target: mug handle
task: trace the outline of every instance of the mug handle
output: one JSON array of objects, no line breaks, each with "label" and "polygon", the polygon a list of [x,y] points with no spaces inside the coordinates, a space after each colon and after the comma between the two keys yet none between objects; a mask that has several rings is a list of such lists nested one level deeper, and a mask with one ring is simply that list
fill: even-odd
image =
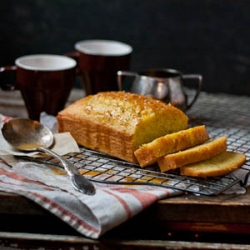
[{"label": "mug handle", "polygon": [[[1,89],[6,90],[11,90],[11,91],[16,89],[16,83],[4,83],[0,82],[0,85]],[[15,66],[3,66],[5,67],[0,67],[0,75],[4,74],[4,73],[16,71],[17,67]]]},{"label": "mug handle", "polygon": [[118,88],[120,91],[124,90],[122,85],[123,85],[122,77],[125,76],[136,77],[138,74],[134,72],[128,71],[119,71],[118,70],[117,75]]},{"label": "mug handle", "polygon": [[191,108],[192,106],[196,101],[200,93],[202,87],[203,81],[203,79],[201,75],[195,74],[187,74],[182,76],[182,77],[185,81],[185,79],[197,79],[198,81],[197,80],[197,85],[196,92],[193,98],[190,102],[191,103],[187,103],[187,110]]}]

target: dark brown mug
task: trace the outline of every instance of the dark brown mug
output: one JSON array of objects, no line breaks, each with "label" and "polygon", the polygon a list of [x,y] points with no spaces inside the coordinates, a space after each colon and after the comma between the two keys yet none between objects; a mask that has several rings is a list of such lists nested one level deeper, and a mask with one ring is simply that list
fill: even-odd
[{"label": "dark brown mug", "polygon": [[78,70],[82,77],[83,86],[86,95],[95,94],[99,92],[106,91],[118,91],[117,80],[117,71],[122,70],[128,70],[130,66],[131,55],[132,53],[132,48],[131,46],[121,42],[109,40],[83,40],[85,41],[80,41],[75,44],[75,52],[66,54],[67,55],[72,57],[77,60],[78,64]]},{"label": "dark brown mug", "polygon": [[12,83],[1,83],[1,88],[4,90],[20,90],[28,112],[29,118],[35,120],[40,120],[40,113],[43,111],[50,115],[57,115],[58,112],[64,108],[70,93],[75,83],[76,67],[76,61],[69,57],[58,55],[29,55],[18,58],[15,61],[15,66],[6,66],[0,68],[0,73],[15,71],[16,81]]}]

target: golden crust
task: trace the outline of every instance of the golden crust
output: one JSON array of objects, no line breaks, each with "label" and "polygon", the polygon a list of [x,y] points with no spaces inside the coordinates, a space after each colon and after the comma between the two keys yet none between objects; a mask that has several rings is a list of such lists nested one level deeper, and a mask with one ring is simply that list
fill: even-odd
[{"label": "golden crust", "polygon": [[200,177],[204,178],[209,177],[222,176],[227,174],[237,169],[242,166],[245,162],[247,157],[243,154],[238,152],[232,152],[226,151],[210,159],[196,163],[191,164],[180,168],[180,172],[182,175],[196,177]]},{"label": "golden crust", "polygon": [[226,151],[227,147],[227,142],[226,144],[227,139],[225,136],[221,136],[223,137],[220,137],[202,144],[188,149],[186,150],[171,154],[165,156],[158,159],[157,162],[162,172],[163,172],[167,171],[171,169],[175,169],[189,164],[209,159],[225,151]]},{"label": "golden crust", "polygon": [[57,117],[58,123],[58,128],[59,132],[70,132],[77,142],[81,145],[91,149],[97,150],[122,159],[132,162],[137,162],[134,153],[142,144],[147,143],[163,135],[186,129],[188,124],[188,117],[180,110],[169,104],[164,103],[151,98],[135,94],[116,91],[118,92],[101,92],[95,95],[91,95],[77,101],[60,112]]},{"label": "golden crust", "polygon": [[174,153],[185,149],[190,148],[205,142],[205,141],[209,140],[209,136],[206,129],[204,125],[201,125],[177,132],[165,135],[156,139],[149,143],[145,144],[140,147],[135,151],[135,155],[141,167],[144,167],[154,163],[161,157],[171,153]]}]

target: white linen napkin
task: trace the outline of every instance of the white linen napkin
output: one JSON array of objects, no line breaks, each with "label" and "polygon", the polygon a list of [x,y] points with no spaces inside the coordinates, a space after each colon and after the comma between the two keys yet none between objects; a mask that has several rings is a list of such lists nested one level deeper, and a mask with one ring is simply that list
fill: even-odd
[{"label": "white linen napkin", "polygon": [[91,238],[96,239],[109,230],[119,225],[140,212],[158,200],[173,195],[181,194],[181,192],[159,187],[143,186],[133,186],[101,184],[95,182],[96,194],[92,196],[83,194],[77,191],[72,187],[67,174],[57,174],[56,167],[40,164],[20,161],[15,163],[15,159],[11,156],[3,157],[12,167],[8,166],[4,162],[0,162],[0,191],[9,192],[24,196],[35,202],[52,213],[57,216],[79,232],[84,235]]}]

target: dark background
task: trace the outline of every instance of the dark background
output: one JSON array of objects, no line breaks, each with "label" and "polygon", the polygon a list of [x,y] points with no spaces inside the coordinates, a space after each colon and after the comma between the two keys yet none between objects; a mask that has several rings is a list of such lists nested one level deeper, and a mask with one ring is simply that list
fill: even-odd
[{"label": "dark background", "polygon": [[150,68],[163,67],[180,69],[183,73],[201,73],[204,78],[204,85],[203,90],[210,92],[223,92],[241,95],[250,95],[250,0],[244,0],[121,0],[0,0],[0,66],[13,64],[16,57],[28,54],[39,53],[49,53],[62,54],[74,50],[74,45],[76,41],[87,39],[105,39],[118,40],[129,44],[134,48],[131,65],[131,69],[135,71]]}]

